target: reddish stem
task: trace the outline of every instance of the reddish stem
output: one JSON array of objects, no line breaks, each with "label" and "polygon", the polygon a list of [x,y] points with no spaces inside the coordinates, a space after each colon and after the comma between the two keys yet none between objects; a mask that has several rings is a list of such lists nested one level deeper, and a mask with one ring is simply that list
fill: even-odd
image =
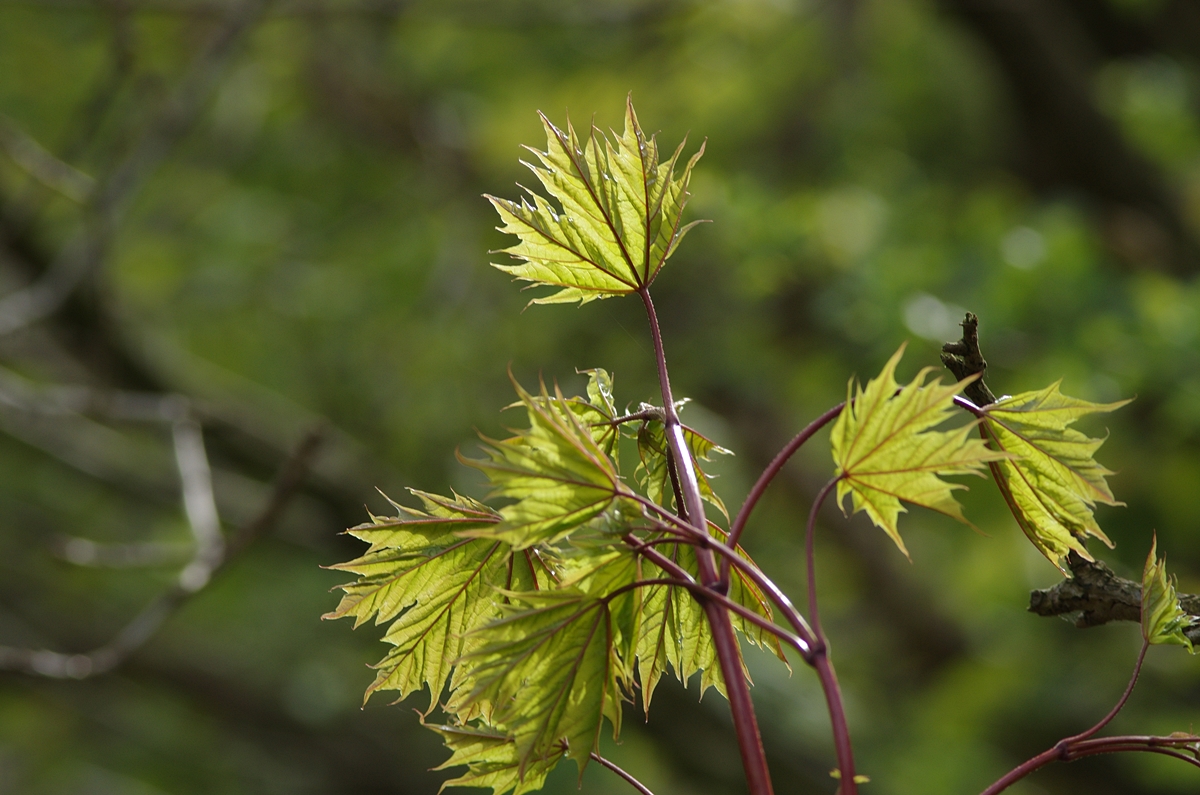
[{"label": "reddish stem", "polygon": [[[710,626],[717,656],[722,670],[749,791],[753,795],[773,795],[773,788],[747,682],[743,672],[740,650],[729,612],[713,599],[701,599]],[[647,289],[643,286],[638,292],[644,303],[652,336],[664,408],[665,436],[676,464],[684,503],[681,507],[698,524],[703,535],[707,535],[704,528],[704,512],[694,465],[685,440],[672,395],[660,328],[652,300]],[[697,548],[697,558],[701,584],[710,589],[718,589],[720,580],[711,548]]]},{"label": "reddish stem", "polygon": [[[1130,680],[1121,697],[1109,713],[1091,728],[1079,734],[1062,739],[1052,747],[1016,767],[983,791],[980,795],[998,795],[1010,786],[1041,767],[1056,761],[1064,761],[1082,756],[1126,750],[1152,750],[1140,747],[1117,747],[1129,744],[1130,738],[1102,738],[1095,740],[1088,740],[1112,721],[1124,706],[1136,684],[1150,643],[1144,641]],[[1121,741],[1113,744],[1114,739]]]},{"label": "reddish stem", "polygon": [[[736,548],[750,515],[770,484],[790,458],[802,445],[818,431],[841,413],[846,404],[842,402],[815,419],[795,436],[775,457],[764,470],[750,491],[732,523],[727,541],[728,546]],[[722,582],[728,582],[730,562],[723,559],[721,566]]]},{"label": "reddish stem", "polygon": [[613,772],[635,788],[642,795],[655,795],[652,791],[627,772],[614,763],[595,752],[591,752],[590,757],[600,764]]},{"label": "reddish stem", "polygon": [[857,795],[858,792],[853,755],[853,750],[840,689],[832,662],[829,658],[827,646],[822,641],[814,651],[812,664],[818,674],[826,699],[841,779],[838,795]]},{"label": "reddish stem", "polygon": [[826,698],[841,778],[840,795],[858,795],[852,746],[841,693],[832,662],[829,657],[827,641],[820,623],[815,568],[815,524],[820,507],[839,481],[840,477],[835,477],[824,486],[813,502],[806,526],[805,545],[809,610],[815,641],[811,664],[817,671]]},{"label": "reddish stem", "polygon": [[698,598],[714,599],[727,609],[792,646],[807,659],[811,652],[811,646],[807,640],[782,628],[762,616],[718,593],[713,592],[696,583],[687,571],[648,544],[631,535],[626,535],[623,540],[636,552],[666,572],[672,575],[674,579],[665,581],[655,580],[640,581],[634,585],[640,586],[663,583],[686,588]]},{"label": "reddish stem", "polygon": [[812,505],[806,526],[805,539],[805,551],[807,578],[807,589],[809,612],[813,629],[818,641],[824,646],[825,637],[820,624],[816,584],[815,561],[815,525],[818,512],[824,501],[839,481],[841,477],[835,477],[828,482],[818,494]]}]

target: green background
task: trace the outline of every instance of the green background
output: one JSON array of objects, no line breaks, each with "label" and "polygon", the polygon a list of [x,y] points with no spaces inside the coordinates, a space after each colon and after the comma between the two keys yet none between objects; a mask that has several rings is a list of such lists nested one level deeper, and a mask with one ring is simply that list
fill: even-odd
[{"label": "green background", "polygon": [[[1139,572],[1154,530],[1183,591],[1200,591],[1200,113],[1200,15],[1188,0],[710,0],[279,0],[213,55],[229,16],[217,0],[0,1],[0,292],[32,283],[82,233],[104,245],[72,297],[44,318],[0,337],[0,644],[80,653],[103,643],[177,575],[190,543],[165,427],[75,416],[35,420],[7,398],[15,383],[187,394],[200,406],[222,518],[230,531],[258,511],[273,473],[308,428],[328,423],[316,469],[277,527],[230,564],[116,672],[77,681],[0,672],[0,793],[436,793],[444,751],[408,707],[359,702],[383,648],[376,628],[320,621],[344,576],[318,568],[357,555],[362,545],[337,533],[411,488],[479,493],[476,475],[455,463],[455,448],[474,455],[475,432],[502,435],[513,375],[582,389],[576,367],[613,371],[620,404],[655,399],[656,379],[642,307],[633,299],[533,308],[486,253],[507,245],[482,194],[517,197],[522,144],[544,145],[537,109],[557,122],[619,126],[627,93],[664,147],[708,145],[693,178],[688,217],[713,220],[693,230],[654,286],[676,395],[693,398],[683,417],[738,455],[719,462],[716,488],[733,507],[781,444],[909,341],[900,380],[937,361],[965,309],[978,313],[993,391],[1012,394],[1062,379],[1065,393],[1097,401],[1137,396],[1133,405],[1080,427],[1109,439],[1099,455],[1125,508],[1100,507],[1096,516],[1118,547],[1102,556],[1125,576]],[[868,795],[975,793],[1017,763],[1097,721],[1124,688],[1141,638],[1132,623],[1083,631],[1025,613],[1029,592],[1060,577],[1023,537],[990,484],[978,480],[962,498],[980,533],[917,508],[900,520],[912,563],[870,524],[823,513],[818,549],[823,605]],[[646,724],[631,706],[621,742],[602,749],[661,795],[742,792],[744,786],[723,700],[663,684]],[[833,755],[821,693],[809,671],[748,652],[777,792],[833,793]],[[823,433],[790,466],[752,520],[745,544],[766,571],[794,595],[802,592],[802,517],[833,468]],[[1010,790],[1014,793],[1193,793],[1200,771],[1144,754],[1053,766]],[[1200,662],[1176,648],[1155,648],[1115,732],[1162,733],[1195,728],[1200,714]],[[73,187],[91,184],[76,174],[59,192],[39,184],[31,150],[60,159],[110,189],[130,153],[151,152],[108,216]],[[111,544],[160,543],[170,559],[147,569],[80,567],[63,559],[70,537]],[[631,791],[594,765],[581,782],[586,794]],[[561,764],[546,791],[574,792],[575,766]]]}]

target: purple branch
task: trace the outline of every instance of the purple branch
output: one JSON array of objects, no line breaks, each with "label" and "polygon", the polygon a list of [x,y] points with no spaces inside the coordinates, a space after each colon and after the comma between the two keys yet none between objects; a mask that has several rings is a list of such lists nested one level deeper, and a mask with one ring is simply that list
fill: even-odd
[{"label": "purple branch", "polygon": [[[665,525],[658,525],[665,532],[682,532],[688,535],[687,542],[720,554],[738,568],[771,599],[804,640],[810,646],[815,644],[815,633],[784,592],[758,568],[724,543],[711,536],[699,536],[697,529],[665,511],[651,501],[634,496],[639,500],[664,516],[664,518],[679,529],[674,531]],[[812,663],[806,655],[806,662]]]},{"label": "purple branch", "polygon": [[[671,575],[675,579],[667,580],[646,580],[633,584],[637,586],[663,584],[686,588],[699,600],[714,600],[743,619],[768,632],[795,648],[806,660],[811,653],[811,646],[808,641],[795,634],[788,631],[742,605],[697,583],[686,570],[644,542],[631,535],[627,535],[623,539],[633,550]],[[626,590],[631,586],[624,586]]]},{"label": "purple branch", "polygon": [[814,501],[806,524],[805,547],[809,611],[815,638],[815,642],[810,663],[817,671],[826,698],[842,784],[838,795],[857,795],[857,783],[855,779],[853,751],[840,688],[833,665],[829,657],[827,641],[820,624],[816,584],[815,561],[815,527],[817,515],[822,504],[840,480],[840,476],[832,479],[823,487]]},{"label": "purple branch", "polygon": [[[819,430],[840,414],[846,404],[842,402],[815,419],[799,433],[781,450],[764,470],[748,494],[732,524],[727,542],[730,547],[736,548],[750,515],[774,478],[797,450]],[[728,582],[729,562],[722,560],[721,569],[722,582]]]},{"label": "purple branch", "polygon": [[1124,706],[1134,689],[1139,677],[1141,668],[1150,644],[1144,640],[1130,680],[1125,690],[1119,700],[1106,716],[1093,727],[1079,734],[1061,741],[1056,745],[1065,746],[1086,740],[1101,730],[1114,719]]},{"label": "purple branch", "polygon": [[[1062,739],[1052,747],[1016,767],[983,791],[980,795],[997,795],[1016,782],[1040,768],[1055,761],[1066,761],[1084,756],[1128,750],[1155,750],[1169,744],[1158,741],[1178,739],[1185,740],[1190,738],[1121,737],[1089,739],[1112,721],[1124,706],[1136,684],[1150,643],[1144,642],[1136,662],[1130,681],[1121,697],[1107,715],[1091,728],[1079,734]],[[1192,737],[1191,742],[1196,743],[1200,738]],[[1186,746],[1185,742],[1176,744]]]},{"label": "purple branch", "polygon": [[815,562],[815,525],[818,512],[825,499],[840,480],[840,476],[832,479],[822,488],[812,505],[806,526],[805,539],[805,551],[807,578],[807,588],[809,612],[815,634],[819,642],[824,645],[825,639],[820,625],[816,585]]},{"label": "purple branch", "polygon": [[[710,625],[717,657],[723,673],[749,792],[753,795],[773,795],[773,788],[747,682],[744,675],[740,650],[729,612],[711,598],[701,601]],[[642,287],[638,292],[644,304],[652,336],[663,402],[665,434],[671,455],[675,461],[684,500],[680,508],[700,525],[700,534],[707,538],[708,534],[703,526],[705,516],[694,463],[684,437],[671,390],[659,323],[648,289]],[[703,546],[696,551],[701,584],[710,589],[720,588],[720,580],[712,552]]]},{"label": "purple branch", "polygon": [[591,752],[590,757],[597,762],[606,768],[612,771],[628,783],[642,795],[655,795],[652,791],[627,772],[614,763],[595,752]]}]

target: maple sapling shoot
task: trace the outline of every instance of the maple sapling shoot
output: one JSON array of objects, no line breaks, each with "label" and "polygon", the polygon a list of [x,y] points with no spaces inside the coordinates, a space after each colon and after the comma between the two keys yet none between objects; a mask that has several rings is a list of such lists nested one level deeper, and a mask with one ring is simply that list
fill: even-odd
[{"label": "maple sapling shoot", "polygon": [[[505,250],[517,263],[495,266],[521,280],[557,290],[530,303],[569,303],[637,293],[646,313],[662,405],[618,413],[610,375],[602,369],[587,370],[587,396],[567,398],[557,387],[531,393],[512,382],[530,424],[505,439],[482,438],[483,459],[459,458],[485,475],[500,508],[456,494],[451,498],[415,491],[421,510],[393,503],[398,513],[348,530],[371,546],[361,558],[332,567],[356,574],[331,617],[388,623],[389,651],[368,690],[427,691],[447,722],[433,726],[452,753],[442,766],[468,769],[445,786],[490,787],[495,795],[535,792],[562,758],[602,765],[643,795],[652,795],[636,778],[599,754],[599,737],[606,721],[619,732],[623,703],[639,692],[647,715],[654,688],[669,672],[683,683],[700,673],[701,688],[722,687],[727,697],[749,794],[772,795],[773,790],[738,636],[785,659],[785,644],[815,671],[825,697],[837,760],[840,795],[857,795],[859,782],[845,707],[819,610],[815,555],[816,516],[830,495],[849,513],[863,512],[907,556],[898,523],[904,504],[922,506],[967,523],[948,477],[991,473],[1022,531],[1063,574],[1092,560],[1083,543],[1088,536],[1110,543],[1092,515],[1096,502],[1119,504],[1107,487],[1108,471],[1091,456],[1102,443],[1067,426],[1083,416],[1115,410],[1124,403],[1098,404],[1062,395],[1058,385],[997,400],[981,379],[987,366],[979,350],[977,317],[967,314],[961,341],[945,344],[941,360],[959,379],[954,383],[928,382],[930,367],[903,386],[894,378],[904,345],[865,386],[851,379],[846,400],[809,422],[765,467],[725,532],[705,515],[706,500],[729,518],[700,463],[723,448],[681,423],[650,285],[690,227],[681,223],[692,169],[704,148],[682,165],[682,144],[664,161],[627,101],[624,133],[608,135],[593,127],[586,141],[542,117],[548,145],[527,164],[558,206],[533,191],[519,203],[488,196],[516,244]],[[834,474],[813,500],[805,528],[807,618],[739,546],[748,521],[766,490],[800,447],[828,424]],[[1019,766],[983,793],[993,795],[1048,762],[1121,751],[1157,752],[1200,766],[1200,738],[1193,735],[1097,737],[1132,693],[1148,644],[1190,644],[1197,631],[1152,547],[1137,595],[1146,643],[1122,699],[1101,722]],[[640,463],[632,479],[620,474],[620,440],[635,435]],[[973,421],[945,430],[956,405],[973,414]]]}]

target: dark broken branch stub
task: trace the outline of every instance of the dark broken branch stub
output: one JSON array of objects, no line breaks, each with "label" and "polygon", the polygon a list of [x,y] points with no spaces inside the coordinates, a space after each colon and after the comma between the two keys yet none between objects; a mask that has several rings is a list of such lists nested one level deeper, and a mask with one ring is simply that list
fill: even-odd
[{"label": "dark broken branch stub", "polygon": [[[1089,561],[1072,552],[1068,560],[1072,576],[1050,588],[1031,591],[1029,611],[1041,616],[1075,616],[1075,626],[1082,628],[1098,626],[1114,621],[1127,621],[1140,622],[1142,588],[1140,583],[1120,577],[1101,561]],[[1193,625],[1185,629],[1185,634],[1195,643],[1200,643],[1200,595],[1179,594],[1180,607],[1193,618]]]},{"label": "dark broken branch stub", "polygon": [[[1098,626],[1114,621],[1141,622],[1142,583],[1120,577],[1102,562],[1087,560],[1072,552],[1067,560],[1072,576],[1050,588],[1031,591],[1029,611],[1041,616],[1074,616],[1075,626],[1082,628]],[[988,365],[980,352],[978,337],[978,317],[972,313],[966,313],[962,326],[963,334],[959,341],[946,343],[942,348],[941,361],[959,381],[977,373],[981,376],[963,390],[966,397],[979,407],[995,402],[996,398],[982,379]],[[1183,631],[1193,642],[1200,645],[1200,595],[1179,594],[1180,607],[1192,617],[1192,625]]]},{"label": "dark broken branch stub", "polygon": [[980,374],[979,378],[964,389],[964,395],[979,407],[995,402],[995,397],[984,381],[987,364],[980,350],[978,338],[978,319],[976,315],[968,312],[961,324],[963,331],[960,341],[944,343],[940,357],[942,362],[954,375],[959,381],[976,374]]}]

